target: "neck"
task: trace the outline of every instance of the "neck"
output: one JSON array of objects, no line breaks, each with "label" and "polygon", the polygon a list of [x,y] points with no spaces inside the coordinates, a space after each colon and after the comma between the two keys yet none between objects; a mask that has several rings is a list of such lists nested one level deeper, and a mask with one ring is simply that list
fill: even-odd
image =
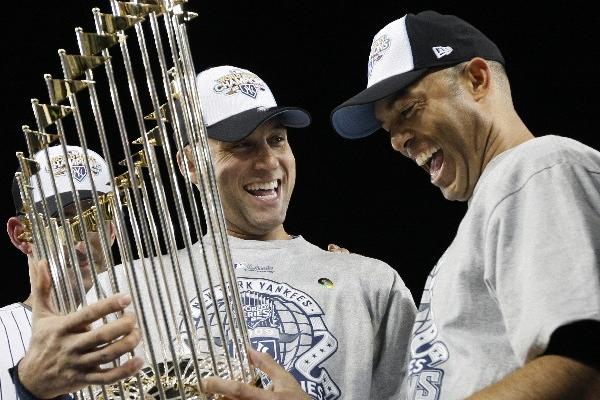
[{"label": "neck", "polygon": [[288,240],[292,238],[284,229],[283,225],[279,225],[279,226],[272,230],[267,232],[261,233],[253,233],[245,232],[240,229],[236,227],[229,226],[227,230],[229,235],[242,239],[247,240],[257,240],[261,241],[274,240]]},{"label": "neck", "polygon": [[534,138],[534,136],[519,117],[513,110],[509,118],[505,118],[499,124],[496,120],[491,124],[483,149],[484,155],[482,159],[482,166],[481,170],[482,172],[491,160],[498,155],[525,142]]},{"label": "neck", "polygon": [[[37,264],[39,261],[35,256],[34,258],[33,253],[28,253],[27,255],[27,259],[29,274],[31,274],[32,269],[33,269],[37,268]],[[30,292],[26,300],[25,299],[22,303],[30,307],[32,307],[33,301],[33,294],[34,293]],[[33,290],[33,288],[30,289]]]}]

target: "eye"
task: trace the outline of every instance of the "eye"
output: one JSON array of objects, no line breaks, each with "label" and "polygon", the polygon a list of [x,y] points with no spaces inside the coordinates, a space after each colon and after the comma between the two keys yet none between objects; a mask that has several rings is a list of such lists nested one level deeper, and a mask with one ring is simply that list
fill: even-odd
[{"label": "eye", "polygon": [[400,113],[403,117],[407,118],[411,116],[415,108],[416,104],[417,103],[410,103],[410,104],[403,106],[401,110],[400,109]]},{"label": "eye", "polygon": [[269,140],[269,142],[273,145],[281,145],[285,143],[286,141],[286,136],[283,134],[276,134],[272,136],[271,136]]}]

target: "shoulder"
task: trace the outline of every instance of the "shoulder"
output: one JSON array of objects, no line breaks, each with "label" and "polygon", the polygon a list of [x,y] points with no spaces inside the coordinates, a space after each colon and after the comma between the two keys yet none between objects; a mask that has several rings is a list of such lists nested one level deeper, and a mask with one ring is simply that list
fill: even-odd
[{"label": "shoulder", "polygon": [[598,170],[600,166],[600,153],[596,150],[582,143],[570,138],[552,135],[535,138],[515,148],[511,160],[525,166],[530,166],[534,169],[539,168],[543,168],[557,164],[561,164],[579,165]]},{"label": "shoulder", "polygon": [[[0,337],[5,337],[10,348],[11,342],[15,341],[20,346],[24,346],[28,339],[27,336],[31,329],[31,311],[25,307],[20,303],[14,303],[0,308]],[[2,347],[0,343],[0,348]]]},{"label": "shoulder", "polygon": [[498,169],[500,173],[509,170],[514,172],[508,174],[508,176],[514,175],[521,176],[525,178],[542,170],[556,166],[578,166],[591,171],[600,172],[600,152],[575,140],[569,138],[551,135],[531,139],[530,140],[508,151],[506,156],[499,164]]},{"label": "shoulder", "polygon": [[30,311],[20,303],[13,303],[8,305],[7,305],[0,308],[0,316],[10,315],[15,312],[23,312],[27,313]]},{"label": "shoulder", "polygon": [[380,289],[385,288],[390,289],[393,285],[398,285],[408,291],[397,271],[384,261],[370,257],[354,253],[341,253],[331,252],[320,248],[303,239],[306,244],[308,251],[321,258],[323,264],[330,268],[335,269],[337,273],[348,275],[355,279],[359,280],[365,287],[378,288]]},{"label": "shoulder", "polygon": [[482,175],[474,192],[473,201],[478,197],[488,204],[493,204],[527,187],[550,185],[554,187],[561,185],[572,186],[591,179],[594,185],[600,184],[600,152],[577,141],[568,138],[549,135],[533,139],[511,149],[492,160]]},{"label": "shoulder", "polygon": [[332,252],[321,248],[309,242],[303,238],[299,238],[303,243],[307,251],[311,252],[318,256],[344,263],[346,267],[355,269],[358,268],[376,269],[377,270],[395,272],[387,263],[378,259],[358,254],[352,252],[352,249],[348,249],[351,253],[350,254],[346,253]]},{"label": "shoulder", "polygon": [[[566,166],[578,166],[593,171],[600,172],[600,152],[573,139],[558,136],[548,135],[530,140],[508,151],[505,157],[498,163],[496,175],[511,176],[518,176],[525,178],[542,170],[559,165]],[[504,173],[508,171],[513,171],[508,174]]]}]

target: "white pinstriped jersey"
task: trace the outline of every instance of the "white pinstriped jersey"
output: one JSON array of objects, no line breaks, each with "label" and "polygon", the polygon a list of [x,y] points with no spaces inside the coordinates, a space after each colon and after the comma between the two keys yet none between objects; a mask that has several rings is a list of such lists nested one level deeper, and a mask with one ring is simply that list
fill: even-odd
[{"label": "white pinstriped jersey", "polygon": [[31,336],[31,311],[20,303],[16,303],[0,308],[0,400],[14,400],[17,398],[14,385],[9,374],[8,369],[12,367],[23,357],[28,346]]}]

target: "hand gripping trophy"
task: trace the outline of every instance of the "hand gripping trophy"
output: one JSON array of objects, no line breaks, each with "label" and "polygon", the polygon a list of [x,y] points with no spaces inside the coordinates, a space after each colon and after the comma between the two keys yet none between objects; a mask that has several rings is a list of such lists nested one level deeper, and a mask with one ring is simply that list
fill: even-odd
[{"label": "hand gripping trophy", "polygon": [[[75,394],[78,398],[93,399],[203,399],[212,397],[203,393],[202,377],[213,376],[250,383],[257,382],[257,374],[248,359],[249,341],[229,249],[224,220],[211,161],[185,25],[197,15],[184,9],[185,0],[143,0],[133,3],[110,0],[111,14],[93,9],[95,33],[75,29],[80,54],[67,54],[63,49],[58,52],[64,76],[60,79],[44,75],[50,99],[46,102],[31,100],[36,127],[23,126],[28,154],[17,153],[21,170],[16,175],[26,230],[22,235],[34,245],[37,257],[48,261],[55,307],[59,313],[69,313],[90,302],[116,292],[129,292],[144,344],[135,351],[145,358],[147,364],[135,376],[112,385],[90,387]],[[177,171],[178,154],[198,171],[193,177],[189,170]],[[77,268],[82,252],[89,255],[89,269]],[[184,146],[191,146],[192,152],[182,152]],[[98,154],[90,148],[98,143]]]}]

